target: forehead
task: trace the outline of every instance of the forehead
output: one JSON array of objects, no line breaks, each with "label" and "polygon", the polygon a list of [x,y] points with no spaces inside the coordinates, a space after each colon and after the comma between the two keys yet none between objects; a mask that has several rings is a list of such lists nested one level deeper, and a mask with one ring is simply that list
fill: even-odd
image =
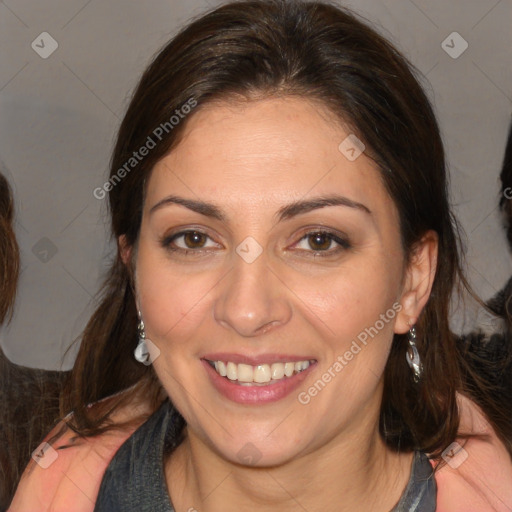
[{"label": "forehead", "polygon": [[357,158],[352,158],[361,147],[354,146],[354,153],[347,152],[355,139],[348,128],[319,103],[295,97],[286,97],[234,103],[210,104],[195,112],[188,120],[180,143],[154,167],[147,189],[147,201],[154,203],[167,194],[177,193],[208,198],[254,206],[257,201],[262,205],[300,199],[310,195],[343,194],[355,201],[377,203],[388,208],[393,206],[374,162],[363,153]]}]

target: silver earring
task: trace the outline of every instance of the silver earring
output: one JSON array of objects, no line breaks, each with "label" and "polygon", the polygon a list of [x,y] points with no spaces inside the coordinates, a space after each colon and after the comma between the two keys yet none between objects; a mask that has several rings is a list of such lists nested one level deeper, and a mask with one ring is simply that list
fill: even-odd
[{"label": "silver earring", "polygon": [[138,327],[138,335],[139,339],[138,344],[134,351],[134,356],[137,361],[147,366],[151,364],[151,359],[148,348],[146,342],[146,338],[144,322],[143,322],[140,311],[138,313],[139,320]]},{"label": "silver earring", "polygon": [[406,357],[408,363],[410,367],[413,371],[414,382],[419,382],[423,370],[423,366],[420,360],[420,356],[415,343],[416,338],[417,334],[414,326],[410,328],[408,335],[408,340],[409,346],[407,350]]}]

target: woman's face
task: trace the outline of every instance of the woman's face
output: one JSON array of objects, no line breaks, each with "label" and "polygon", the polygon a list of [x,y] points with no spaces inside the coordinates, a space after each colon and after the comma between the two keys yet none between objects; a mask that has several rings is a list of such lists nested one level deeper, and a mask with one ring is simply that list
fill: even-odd
[{"label": "woman's face", "polygon": [[153,365],[165,389],[186,420],[190,434],[229,461],[261,465],[282,463],[334,443],[342,436],[356,440],[364,432],[375,431],[379,415],[383,373],[394,332],[406,332],[408,319],[403,306],[407,282],[396,207],[384,187],[375,166],[364,152],[359,156],[350,135],[317,104],[299,98],[280,98],[238,104],[210,105],[192,115],[179,145],[156,165],[149,179],[136,258],[137,294],[148,338],[161,350]]}]

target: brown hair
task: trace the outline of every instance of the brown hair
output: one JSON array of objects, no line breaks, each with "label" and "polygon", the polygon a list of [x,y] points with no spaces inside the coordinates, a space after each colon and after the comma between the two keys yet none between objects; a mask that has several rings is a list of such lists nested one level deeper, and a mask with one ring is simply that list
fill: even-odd
[{"label": "brown hair", "polygon": [[[444,150],[434,113],[412,67],[389,42],[347,10],[320,2],[265,0],[228,3],[195,20],[168,43],[143,74],[121,125],[111,163],[109,202],[114,237],[125,235],[129,245],[137,243],[141,222],[145,183],[154,165],[176,145],[191,115],[167,131],[145,158],[119,180],[119,171],[173,113],[192,99],[199,104],[195,111],[212,102],[291,95],[319,101],[343,121],[364,143],[380,169],[382,180],[398,208],[404,253],[408,258],[426,230],[435,230],[439,237],[438,265],[430,299],[417,323],[417,344],[424,367],[423,377],[417,385],[406,362],[407,336],[396,334],[384,375],[384,393],[381,414],[381,432],[390,446],[404,450],[420,449],[437,457],[455,437],[460,423],[455,391],[465,392],[455,338],[450,331],[448,319],[451,293],[458,282],[465,283],[459,265],[459,237],[449,206]],[[150,398],[155,408],[163,393],[153,368],[136,363],[132,354],[137,342],[135,301],[129,271],[118,254],[107,277],[98,307],[83,333],[80,349],[62,403],[62,414],[73,410],[73,428],[85,435],[93,435],[111,427],[104,422],[115,409],[132,399],[135,392]],[[500,420],[505,411],[489,396],[485,404],[498,434],[511,450],[508,434]],[[131,395],[119,395],[114,404],[98,413],[86,405],[134,385]]]},{"label": "brown hair", "polygon": [[[0,172],[0,324],[11,318],[16,291],[19,269],[19,251],[13,228],[14,207],[10,187],[5,177]],[[0,507],[7,507],[15,479],[9,470],[11,461],[9,443],[5,442],[5,448],[0,448]],[[6,415],[8,401],[3,399],[7,392],[7,385],[5,367],[9,364],[0,346],[0,405],[2,413],[2,418],[0,422],[0,429],[3,438],[8,438],[9,419]]]},{"label": "brown hair", "polygon": [[13,228],[13,223],[14,211],[13,200],[9,184],[4,176],[0,173],[0,324],[11,318],[19,272],[19,251]]}]

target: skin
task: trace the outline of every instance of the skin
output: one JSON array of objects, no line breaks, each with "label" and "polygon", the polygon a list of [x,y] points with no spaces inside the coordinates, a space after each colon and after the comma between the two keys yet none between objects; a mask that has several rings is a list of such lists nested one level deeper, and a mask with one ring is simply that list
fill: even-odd
[{"label": "skin", "polygon": [[[153,365],[162,385],[187,421],[186,439],[164,464],[169,493],[177,511],[299,510],[318,511],[389,510],[398,502],[410,476],[412,453],[395,454],[385,446],[377,430],[383,385],[382,376],[394,333],[405,333],[415,323],[430,294],[436,262],[437,238],[431,231],[424,236],[407,266],[401,243],[397,210],[380,179],[379,171],[365,153],[351,163],[337,148],[350,132],[317,103],[300,98],[270,98],[241,103],[204,105],[190,117],[180,144],[156,165],[148,182],[141,229],[136,252],[119,238],[125,263],[135,258],[137,298],[149,338],[162,352]],[[213,388],[199,358],[211,351],[253,355],[269,353],[294,354],[318,361],[298,390],[277,402],[260,405],[237,404],[228,400]],[[297,401],[298,392],[306,391],[349,347],[358,334],[378,320],[394,304],[400,304],[401,310],[306,406]],[[363,205],[369,210],[341,205],[322,207],[279,221],[277,212],[287,204],[337,194]],[[226,218],[220,221],[177,204],[156,205],[170,195],[214,203]],[[264,251],[250,264],[235,252],[238,245],[250,235]],[[237,453],[249,442],[257,448],[260,458],[254,465],[242,464]],[[326,229],[349,241],[349,246],[305,236]],[[162,240],[187,229],[202,231],[207,237],[179,237],[164,248]]]}]

